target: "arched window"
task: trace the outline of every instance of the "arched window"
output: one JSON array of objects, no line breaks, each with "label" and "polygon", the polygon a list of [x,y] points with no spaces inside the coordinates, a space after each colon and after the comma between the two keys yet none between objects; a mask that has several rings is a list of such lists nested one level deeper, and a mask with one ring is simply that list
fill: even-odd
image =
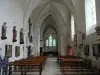
[{"label": "arched window", "polygon": [[92,33],[95,32],[96,18],[96,11],[95,0],[85,0],[85,6],[86,20],[86,29],[87,35]]},{"label": "arched window", "polygon": [[56,39],[52,39],[54,38],[50,35],[46,41],[45,40],[46,46],[51,46],[49,47],[53,46],[56,46]]},{"label": "arched window", "polygon": [[45,46],[52,47],[56,46],[57,35],[55,31],[51,28],[49,28],[44,34],[44,36]]},{"label": "arched window", "polygon": [[74,40],[75,30],[74,18],[73,14],[72,16],[71,14],[71,32],[72,42]]}]

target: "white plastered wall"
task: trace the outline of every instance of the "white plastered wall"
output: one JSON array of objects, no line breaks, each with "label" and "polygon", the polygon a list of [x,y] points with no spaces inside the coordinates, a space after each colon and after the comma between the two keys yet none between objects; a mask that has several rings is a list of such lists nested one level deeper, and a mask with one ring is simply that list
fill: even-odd
[{"label": "white plastered wall", "polygon": [[[96,67],[100,67],[100,58],[97,60],[93,55],[93,51],[92,44],[95,44],[100,42],[98,39],[100,38],[100,36],[97,36],[95,32],[95,28],[94,26],[91,30],[91,32],[94,32],[91,34],[87,35],[85,41],[84,39],[84,43],[85,45],[89,45],[89,54],[90,54],[88,58],[89,59],[93,60],[92,61],[92,65]],[[85,18],[85,6],[84,1],[86,0],[72,0],[74,4],[76,13],[78,18],[78,20],[80,27],[79,25],[79,30],[86,33],[86,29]],[[100,26],[100,13],[99,15],[100,11],[100,3],[99,5],[100,1],[100,0],[95,0],[96,4],[96,13],[97,21],[97,25]],[[84,48],[82,48],[82,49],[78,51],[81,53],[81,57],[86,58],[86,56],[84,54]],[[80,40],[79,41],[80,43]]]},{"label": "white plastered wall", "polygon": [[[23,1],[21,0],[16,0],[18,1],[14,0],[0,0],[0,38],[1,38],[2,25],[5,21],[7,24],[7,31],[6,36],[7,34],[7,39],[6,40],[2,40],[0,39],[0,46],[2,49],[1,53],[0,54],[3,56],[5,56],[5,45],[12,45],[12,58],[11,56],[10,61],[12,61],[16,59],[19,59],[23,57],[23,45],[20,45],[20,39],[19,41],[20,35],[19,37],[20,29],[21,28],[23,28],[23,11],[22,7]],[[17,42],[13,43],[12,41],[13,35],[13,26],[16,26],[17,34]],[[15,57],[15,46],[20,46],[20,56],[19,57]]]},{"label": "white plastered wall", "polygon": [[[12,61],[27,57],[27,50],[26,46],[31,44],[26,41],[26,37],[28,32],[28,21],[31,11],[28,10],[32,10],[38,5],[38,1],[40,0],[0,0],[0,32],[2,28],[2,24],[5,22],[7,22],[7,38],[6,40],[2,40],[0,39],[0,46],[2,49],[0,52],[1,55],[4,56],[5,56],[5,45],[12,45],[12,57],[8,60]],[[24,30],[24,41],[25,43],[21,45],[20,44],[20,39],[19,41],[20,35],[19,37],[20,29],[21,28],[25,29]],[[16,26],[17,34],[17,42],[13,43],[12,41],[13,35],[13,26]],[[15,46],[20,46],[20,55],[19,57],[15,57]],[[1,31],[0,33],[0,37],[1,37]],[[33,8],[30,7],[33,5]],[[33,45],[32,42],[31,45]]]}]

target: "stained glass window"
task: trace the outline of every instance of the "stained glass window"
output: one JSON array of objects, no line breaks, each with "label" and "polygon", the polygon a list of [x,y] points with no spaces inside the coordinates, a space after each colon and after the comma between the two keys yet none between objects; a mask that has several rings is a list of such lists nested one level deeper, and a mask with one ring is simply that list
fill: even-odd
[{"label": "stained glass window", "polygon": [[57,35],[56,34],[54,30],[50,28],[50,29],[47,30],[44,35],[45,42],[45,46],[53,47],[56,46]]}]

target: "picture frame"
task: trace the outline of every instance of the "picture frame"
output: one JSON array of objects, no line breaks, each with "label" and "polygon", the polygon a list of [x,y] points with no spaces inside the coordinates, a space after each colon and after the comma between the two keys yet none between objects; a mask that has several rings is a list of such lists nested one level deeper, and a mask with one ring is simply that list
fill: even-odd
[{"label": "picture frame", "polygon": [[93,51],[93,56],[95,56],[100,57],[100,44],[94,44],[92,45]]},{"label": "picture frame", "polygon": [[12,57],[12,45],[5,45],[5,56],[9,58]]},{"label": "picture frame", "polygon": [[85,56],[89,56],[89,45],[84,45],[84,54]]},{"label": "picture frame", "polygon": [[15,57],[21,56],[20,55],[20,47],[19,46],[15,46]]}]

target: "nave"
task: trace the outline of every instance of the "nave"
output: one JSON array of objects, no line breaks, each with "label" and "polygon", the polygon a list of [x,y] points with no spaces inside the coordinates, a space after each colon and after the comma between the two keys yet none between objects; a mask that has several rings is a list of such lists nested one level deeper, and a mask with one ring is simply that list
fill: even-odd
[{"label": "nave", "polygon": [[[13,61],[15,62],[10,62],[8,63],[8,68],[7,66],[7,62],[6,64],[3,60],[2,66],[3,64],[2,68],[0,68],[1,75],[100,75],[100,69],[95,68],[91,66],[91,61],[83,58],[81,58],[74,56],[65,56],[53,57],[39,56],[35,56],[37,57],[32,57],[19,60]],[[1,70],[3,67],[3,71]],[[4,65],[5,63],[6,65]],[[8,73],[7,71],[8,69]]]}]

